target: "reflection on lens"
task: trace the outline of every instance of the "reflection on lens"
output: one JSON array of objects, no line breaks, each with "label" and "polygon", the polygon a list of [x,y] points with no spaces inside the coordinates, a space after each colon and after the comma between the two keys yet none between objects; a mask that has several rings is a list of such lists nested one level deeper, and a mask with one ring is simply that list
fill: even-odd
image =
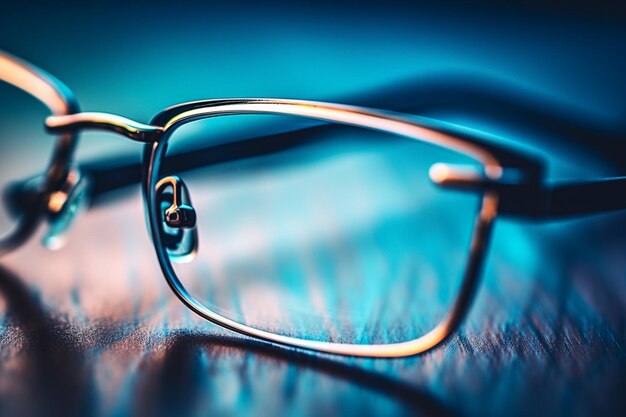
[{"label": "reflection on lens", "polygon": [[[387,134],[348,126],[326,125],[310,128],[304,132],[288,132],[312,122],[284,116],[245,115],[195,121],[173,132],[159,178],[175,173],[185,180],[197,216],[198,254],[192,263],[172,265],[179,279],[194,298],[213,311],[248,326],[288,336],[314,340],[364,344],[402,342],[418,338],[434,328],[446,315],[458,294],[468,256],[471,235],[480,204],[481,195],[440,189],[433,185],[427,172],[435,162],[476,165],[474,160],[444,148]],[[222,145],[209,151],[198,150],[182,162],[205,167],[184,172],[175,153],[217,143],[240,141],[270,130],[274,136],[238,144],[235,151]]]},{"label": "reflection on lens", "polygon": [[43,122],[49,111],[33,97],[10,85],[0,82],[0,240],[13,230],[20,215],[20,208],[10,204],[7,200],[7,188],[16,181],[23,181],[44,172],[50,157],[54,142],[52,138],[44,132]]}]

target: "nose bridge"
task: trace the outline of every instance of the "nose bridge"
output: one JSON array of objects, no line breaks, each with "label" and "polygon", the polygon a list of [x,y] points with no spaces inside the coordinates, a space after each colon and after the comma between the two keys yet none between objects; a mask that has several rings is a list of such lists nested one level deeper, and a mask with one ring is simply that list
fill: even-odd
[{"label": "nose bridge", "polygon": [[145,143],[151,143],[157,141],[161,136],[163,132],[163,127],[145,124],[120,116],[108,113],[90,112],[82,112],[68,115],[59,115],[49,116],[46,120],[46,128],[51,133],[76,133],[81,130],[101,130],[114,132],[133,140]]}]

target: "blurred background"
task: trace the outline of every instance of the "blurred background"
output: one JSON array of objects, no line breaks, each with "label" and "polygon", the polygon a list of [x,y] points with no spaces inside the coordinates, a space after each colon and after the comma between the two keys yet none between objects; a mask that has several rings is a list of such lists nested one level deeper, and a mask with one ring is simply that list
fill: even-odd
[{"label": "blurred background", "polygon": [[[189,100],[225,97],[281,97],[352,101],[369,93],[411,82],[455,81],[475,90],[512,89],[523,97],[539,98],[548,112],[562,112],[574,119],[597,124],[609,130],[624,127],[624,11],[619,2],[567,3],[548,4],[531,2],[446,2],[428,3],[367,1],[351,2],[299,2],[295,4],[272,2],[204,3],[115,2],[80,3],[49,5],[12,5],[3,13],[1,30],[4,49],[44,68],[70,86],[85,110],[115,112],[145,122],[164,107]],[[80,148],[83,156],[98,154],[103,149],[112,152],[133,151],[137,147],[122,140],[89,140]],[[415,106],[436,105],[422,102],[416,93]],[[456,109],[437,109],[451,113]]]},{"label": "blurred background", "polygon": [[[440,415],[561,414],[566,415],[618,414],[624,402],[618,399],[625,375],[624,336],[626,218],[617,214],[548,225],[501,223],[496,230],[483,288],[464,332],[437,351],[403,361],[358,360],[282,352],[258,345],[190,317],[165,288],[145,231],[137,185],[114,201],[81,216],[68,236],[68,246],[59,252],[44,251],[35,240],[3,262],[4,317],[2,322],[0,413],[37,415],[48,407],[63,414],[190,414],[319,415],[386,413]],[[0,47],[50,72],[73,89],[83,110],[109,112],[146,122],[167,106],[191,100],[232,97],[277,97],[332,101],[400,111],[440,119],[493,134],[492,140],[542,156],[548,162],[548,180],[578,180],[626,174],[626,6],[616,1],[583,2],[481,1],[464,2],[322,1],[310,2],[82,2],[5,5],[0,16]],[[42,129],[46,111],[23,94],[1,84],[0,88],[0,185],[36,174],[44,168],[52,142]],[[79,163],[139,161],[142,146],[112,134],[85,133],[76,154]],[[216,191],[213,213],[221,219],[234,214],[219,202],[256,209],[253,196],[267,182],[232,191],[219,173],[214,178],[226,191]],[[13,306],[27,299],[35,308],[15,327]],[[389,189],[388,177],[371,174],[361,179],[381,192]],[[242,246],[235,240],[213,252],[217,264]],[[404,169],[412,155],[396,148],[389,150],[398,171]],[[39,406],[30,403],[32,388],[43,387],[50,392]],[[62,379],[70,381],[67,390],[48,388]],[[34,321],[36,337],[21,335]],[[301,158],[312,158],[316,151],[307,148]],[[234,166],[235,171],[257,168]]]}]

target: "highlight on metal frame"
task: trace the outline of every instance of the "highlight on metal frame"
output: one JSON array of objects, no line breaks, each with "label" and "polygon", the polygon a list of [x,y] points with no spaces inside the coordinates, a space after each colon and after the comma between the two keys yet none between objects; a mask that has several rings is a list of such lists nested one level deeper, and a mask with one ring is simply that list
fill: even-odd
[{"label": "highlight on metal frame", "polygon": [[[335,354],[376,357],[397,357],[416,354],[436,346],[457,327],[468,310],[476,290],[493,223],[497,215],[543,220],[626,209],[626,177],[601,179],[585,183],[545,185],[543,164],[538,158],[522,154],[484,139],[479,135],[440,121],[367,108],[312,101],[262,98],[225,99],[198,101],[174,106],[156,115],[148,125],[119,116],[102,113],[80,113],[75,99],[66,86],[43,71],[5,52],[0,52],[0,78],[34,96],[46,105],[53,115],[46,119],[47,130],[57,135],[55,149],[45,175],[35,180],[18,182],[7,194],[14,211],[21,212],[17,225],[9,235],[0,237],[0,256],[18,246],[31,235],[40,221],[47,218],[52,225],[49,234],[50,246],[54,246],[80,206],[84,206],[90,192],[89,179],[72,167],[72,156],[79,132],[90,129],[110,131],[144,144],[143,185],[150,230],[157,257],[168,284],[181,301],[197,314],[214,323],[243,334],[270,342]],[[171,262],[186,262],[194,257],[198,249],[197,217],[185,182],[178,176],[159,177],[159,166],[172,133],[180,126],[195,120],[236,114],[259,114],[299,116],[325,123],[356,126],[433,144],[467,155],[480,162],[479,169],[449,165],[443,161],[432,166],[429,173],[431,181],[443,189],[459,189],[480,194],[482,201],[473,233],[460,291],[447,315],[434,329],[416,339],[399,343],[360,345],[307,340],[264,331],[224,317],[194,298],[177,276]],[[180,171],[191,169],[183,156],[178,158]],[[112,189],[118,186],[119,176],[100,188]]]}]

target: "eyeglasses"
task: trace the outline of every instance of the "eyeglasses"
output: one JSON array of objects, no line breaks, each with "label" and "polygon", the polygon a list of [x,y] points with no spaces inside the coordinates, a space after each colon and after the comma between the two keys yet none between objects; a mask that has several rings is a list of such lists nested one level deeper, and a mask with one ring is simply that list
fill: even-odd
[{"label": "eyeglasses", "polygon": [[[161,269],[170,288],[185,305],[206,320],[242,334],[274,343],[335,354],[376,357],[398,357],[416,354],[434,347],[452,333],[467,313],[477,286],[491,231],[496,215],[547,220],[626,208],[626,177],[602,179],[586,183],[545,185],[542,160],[496,144],[483,134],[432,119],[353,106],[298,100],[266,99],[223,99],[185,103],[165,109],[147,125],[110,114],[81,112],[69,88],[45,72],[5,52],[0,52],[0,79],[36,97],[54,114],[45,120],[48,132],[58,135],[46,173],[25,182],[17,178],[4,192],[6,209],[0,211],[0,255],[8,253],[29,238],[44,219],[50,226],[43,241],[53,247],[85,200],[130,183],[141,181],[149,230]],[[141,180],[133,169],[123,166],[79,170],[71,160],[80,130],[109,130],[145,145]],[[8,161],[12,151],[4,149],[0,160]]]}]

